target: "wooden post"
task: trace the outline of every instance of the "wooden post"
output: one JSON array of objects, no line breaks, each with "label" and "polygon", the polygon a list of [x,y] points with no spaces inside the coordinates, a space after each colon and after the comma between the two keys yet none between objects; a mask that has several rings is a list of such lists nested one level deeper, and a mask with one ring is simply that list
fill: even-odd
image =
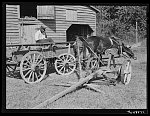
[{"label": "wooden post", "polygon": [[81,65],[80,52],[79,39],[77,41],[77,49],[78,59],[79,71],[79,77],[81,80],[82,75],[81,72],[82,68]]},{"label": "wooden post", "polygon": [[138,31],[137,24],[137,20],[136,22],[136,43],[138,43]]},{"label": "wooden post", "polygon": [[110,71],[111,59],[112,55],[110,54],[108,54],[109,58],[108,60],[107,69],[109,69]]}]

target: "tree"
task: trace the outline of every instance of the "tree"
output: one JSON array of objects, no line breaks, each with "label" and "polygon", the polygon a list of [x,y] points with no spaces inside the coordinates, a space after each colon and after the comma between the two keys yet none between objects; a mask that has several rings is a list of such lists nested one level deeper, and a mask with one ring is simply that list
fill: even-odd
[{"label": "tree", "polygon": [[[112,34],[113,34],[117,36],[122,38],[123,39],[135,39],[135,32],[136,20],[138,23],[138,33],[141,38],[144,38],[146,36],[146,32],[147,16],[147,6],[94,6],[97,8],[102,12],[100,13],[98,13],[97,16],[97,21],[98,29],[100,34],[97,35],[107,35],[108,32],[110,36]],[[131,37],[128,37],[129,36]]]}]

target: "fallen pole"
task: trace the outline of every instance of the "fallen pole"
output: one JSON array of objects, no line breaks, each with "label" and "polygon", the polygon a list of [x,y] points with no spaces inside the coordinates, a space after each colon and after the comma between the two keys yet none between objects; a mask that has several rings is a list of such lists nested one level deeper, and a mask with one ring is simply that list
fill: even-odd
[{"label": "fallen pole", "polygon": [[85,78],[81,78],[80,81],[70,87],[63,91],[59,93],[51,98],[36,106],[30,109],[39,109],[57,100],[63,96],[75,90],[79,87],[86,83],[93,78],[96,73],[100,73],[99,74],[101,73],[101,75],[104,71],[100,69],[101,70],[98,70],[94,73],[91,74]]}]

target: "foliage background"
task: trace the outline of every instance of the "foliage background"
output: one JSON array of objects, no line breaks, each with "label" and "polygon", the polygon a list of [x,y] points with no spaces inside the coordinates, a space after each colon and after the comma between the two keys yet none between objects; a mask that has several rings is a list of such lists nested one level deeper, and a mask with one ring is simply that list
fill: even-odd
[{"label": "foliage background", "polygon": [[137,20],[138,34],[138,41],[141,41],[147,37],[147,10],[148,10],[147,6],[94,6],[101,11],[99,12],[101,13],[97,13],[97,36],[107,36],[114,35],[127,42],[135,43],[136,41],[136,22]]}]

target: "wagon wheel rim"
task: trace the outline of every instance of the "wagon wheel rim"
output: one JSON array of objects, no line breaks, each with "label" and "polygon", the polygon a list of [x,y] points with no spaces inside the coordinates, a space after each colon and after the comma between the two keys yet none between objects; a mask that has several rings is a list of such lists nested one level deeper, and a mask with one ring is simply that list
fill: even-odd
[{"label": "wagon wheel rim", "polygon": [[43,56],[40,52],[32,51],[34,52],[29,52],[23,56],[23,57],[20,64],[20,72],[21,76],[24,80],[26,82],[30,84],[36,83],[41,81],[44,77],[46,73],[47,65],[45,60]]},{"label": "wagon wheel rim", "polygon": [[127,61],[126,65],[125,63],[125,68],[123,72],[122,83],[125,85],[129,84],[129,83],[131,79],[131,71],[132,73],[131,61]]},{"label": "wagon wheel rim", "polygon": [[126,68],[124,72],[125,76],[124,77],[124,83],[125,85],[129,84],[129,83],[131,79],[131,70],[132,72],[131,64],[132,63],[128,62]]},{"label": "wagon wheel rim", "polygon": [[74,71],[76,67],[76,60],[74,56],[70,54],[66,53],[59,55],[57,60],[56,58],[55,64],[55,68],[57,72],[61,75],[69,75],[74,72]]},{"label": "wagon wheel rim", "polygon": [[94,58],[90,58],[87,64],[87,68],[89,71],[89,69],[93,70],[96,69],[96,71],[99,67],[99,64],[98,59],[93,57]]}]

